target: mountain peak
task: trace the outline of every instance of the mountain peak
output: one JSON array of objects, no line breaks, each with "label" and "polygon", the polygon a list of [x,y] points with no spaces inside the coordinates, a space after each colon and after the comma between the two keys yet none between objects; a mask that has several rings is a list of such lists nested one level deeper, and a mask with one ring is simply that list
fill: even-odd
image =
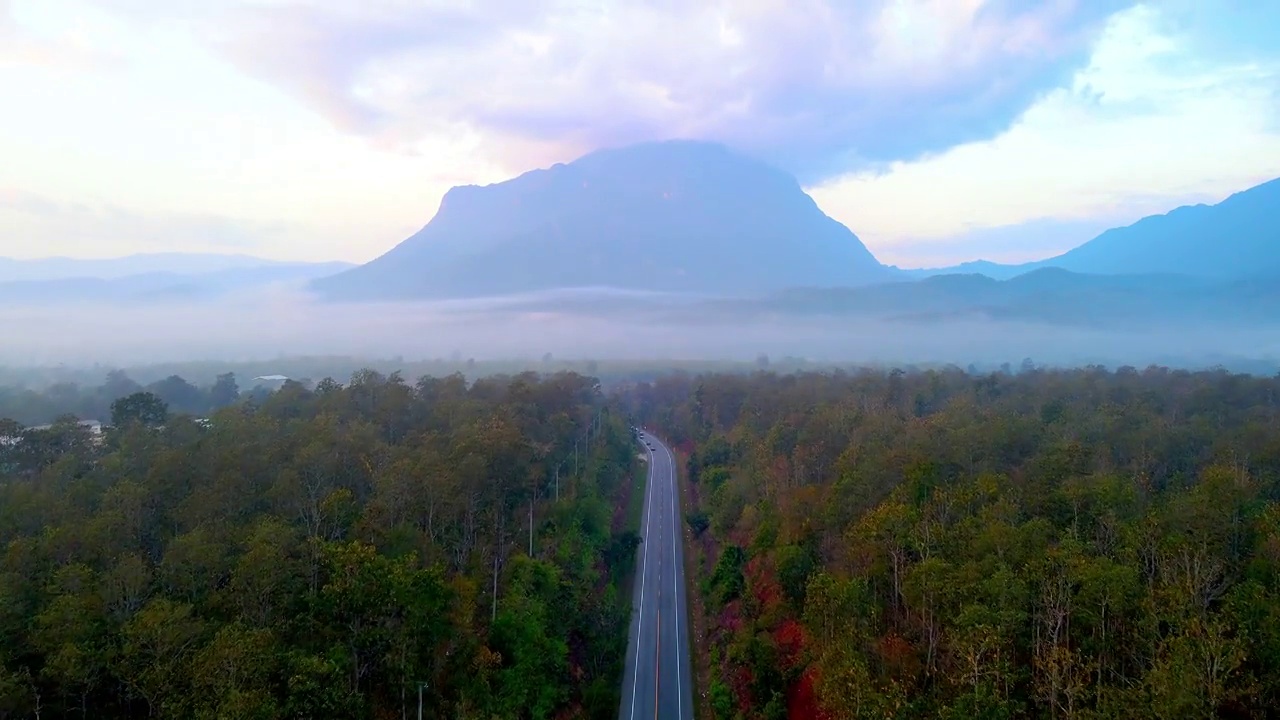
[{"label": "mountain peak", "polygon": [[494,295],[572,287],[603,286],[628,289],[717,294],[755,294],[798,285],[853,285],[889,279],[895,273],[877,262],[852,232],[824,214],[791,175],[715,143],[673,140],[594,151],[574,161],[524,173],[514,179],[486,186],[456,186],[445,195],[437,215],[419,232],[370,264],[315,283],[321,293],[337,299],[358,299]]}]

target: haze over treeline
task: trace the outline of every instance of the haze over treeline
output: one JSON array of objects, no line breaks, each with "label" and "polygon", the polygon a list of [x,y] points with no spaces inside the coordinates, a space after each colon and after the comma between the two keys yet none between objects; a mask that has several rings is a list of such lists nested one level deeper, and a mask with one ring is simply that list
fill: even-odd
[{"label": "haze over treeline", "polygon": [[171,361],[267,359],[284,356],[323,355],[425,359],[454,357],[485,359],[560,357],[608,359],[755,359],[760,353],[840,362],[999,363],[1030,357],[1044,363],[1064,365],[1096,362],[1139,365],[1174,362],[1191,365],[1212,365],[1230,357],[1261,359],[1280,357],[1280,336],[1266,328],[1195,326],[1156,326],[1122,331],[1032,323],[964,319],[945,322],[917,322],[829,317],[762,317],[748,320],[691,313],[681,316],[673,310],[633,312],[510,310],[491,303],[400,303],[375,306],[317,305],[295,296],[264,301],[161,305],[155,307],[65,306],[53,308],[0,307],[6,340],[0,347],[0,364],[27,366],[59,365],[132,365]]},{"label": "haze over treeline", "polygon": [[926,278],[880,262],[850,229],[827,216],[791,175],[720,145],[695,142],[659,142],[599,152],[495,184],[454,188],[422,230],[364,266],[271,264],[247,267],[245,258],[138,257],[110,264],[69,261],[56,279],[0,282],[0,320],[6,332],[0,363],[32,365],[252,359],[304,355],[500,358],[542,357],[745,359],[763,354],[851,362],[1016,363],[1026,356],[1050,364],[1213,364],[1235,356],[1263,361],[1280,355],[1280,298],[1272,214],[1280,184],[1274,181],[1241,191],[1216,205],[1183,208],[1105,233],[1068,254],[1017,268],[984,264],[942,269]]}]

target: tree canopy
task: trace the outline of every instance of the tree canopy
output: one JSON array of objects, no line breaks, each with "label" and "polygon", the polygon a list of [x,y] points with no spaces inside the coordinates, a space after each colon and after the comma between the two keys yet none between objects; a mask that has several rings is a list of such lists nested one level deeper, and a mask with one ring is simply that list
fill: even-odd
[{"label": "tree canopy", "polygon": [[625,423],[608,409],[594,379],[570,373],[492,377],[469,384],[459,376],[406,381],[366,370],[344,385],[328,379],[312,390],[297,382],[258,398],[239,398],[233,377],[219,378],[210,395],[226,405],[199,424],[180,408],[161,420],[165,392],[191,394],[181,379],[145,391],[116,376],[107,383],[126,395],[114,403],[116,426],[98,440],[70,418],[0,447],[0,717],[303,718],[402,718],[416,710],[419,683],[432,718],[598,718],[615,714],[626,637],[627,599],[605,562],[628,537],[612,509],[629,494],[634,452]]},{"label": "tree canopy", "polygon": [[687,461],[688,514],[707,636],[707,705],[715,718],[1170,718],[1263,717],[1280,705],[1280,379],[1226,373],[1124,368],[1044,371],[1031,364],[1019,371],[977,375],[958,371],[673,376],[633,386],[619,398],[636,417],[674,437]]}]

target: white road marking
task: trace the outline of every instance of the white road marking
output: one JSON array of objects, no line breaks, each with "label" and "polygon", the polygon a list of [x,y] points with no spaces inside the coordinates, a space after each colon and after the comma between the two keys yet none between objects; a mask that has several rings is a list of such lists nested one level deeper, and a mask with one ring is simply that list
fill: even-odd
[{"label": "white road marking", "polygon": [[[639,656],[642,643],[640,639],[643,626],[645,577],[647,573],[647,551],[648,545],[646,541],[651,523],[652,512],[653,482],[646,482],[646,501],[645,538],[641,538],[644,548],[642,554],[642,580],[640,588],[640,615],[638,623],[635,668],[633,675],[633,694],[631,706],[631,718],[634,720],[635,714],[635,708],[638,686],[638,672],[641,664]],[[649,467],[652,471],[653,463],[653,452],[649,452],[650,460]]]}]

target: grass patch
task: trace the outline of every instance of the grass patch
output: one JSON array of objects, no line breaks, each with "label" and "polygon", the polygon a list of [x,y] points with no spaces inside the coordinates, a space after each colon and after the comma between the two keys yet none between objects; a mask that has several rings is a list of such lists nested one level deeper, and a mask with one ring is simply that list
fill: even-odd
[{"label": "grass patch", "polygon": [[649,462],[638,462],[640,472],[636,472],[630,483],[630,491],[627,503],[626,522],[625,529],[639,534],[643,518],[644,504],[644,498],[649,472]]},{"label": "grass patch", "polygon": [[[630,536],[638,538],[643,517],[644,499],[648,476],[648,463],[636,461],[633,465],[631,476],[617,498],[618,502],[613,531],[615,536]],[[637,560],[635,551],[628,553],[622,561],[623,567],[610,569],[615,578],[619,578],[618,585],[619,590],[624,596],[626,610],[630,614],[632,607]]]}]

